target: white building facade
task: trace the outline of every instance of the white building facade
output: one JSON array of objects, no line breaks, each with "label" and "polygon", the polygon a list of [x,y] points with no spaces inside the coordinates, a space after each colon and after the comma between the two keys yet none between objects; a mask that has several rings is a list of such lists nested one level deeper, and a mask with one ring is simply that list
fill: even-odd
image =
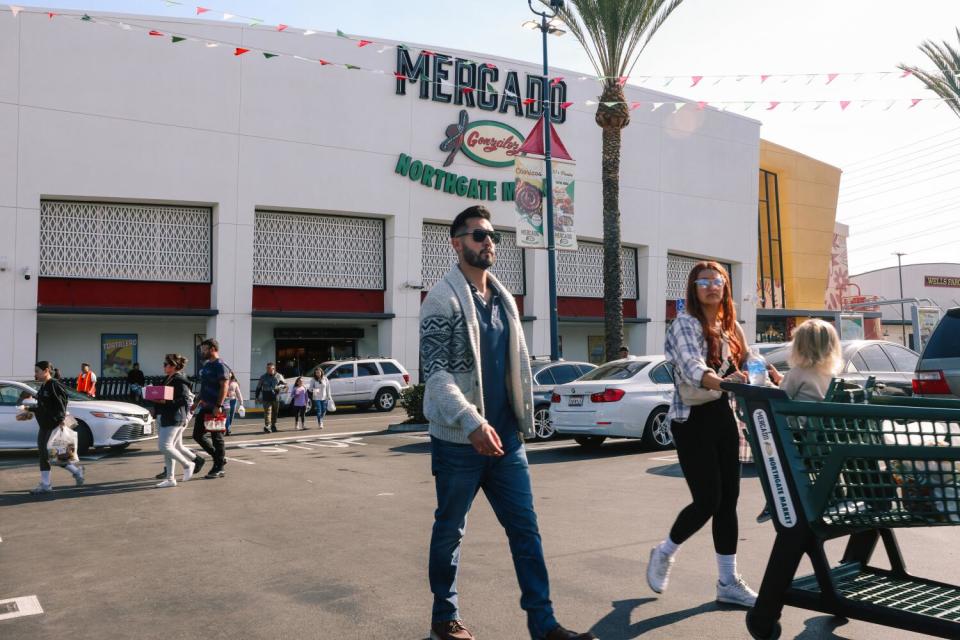
[{"label": "white building facade", "polygon": [[[448,226],[459,210],[484,203],[505,238],[495,270],[518,300],[531,353],[550,352],[546,252],[516,247],[513,167],[484,164],[482,133],[513,131],[524,137],[536,123],[539,79],[537,66],[484,54],[434,50],[412,45],[384,50],[323,33],[308,37],[236,25],[147,17],[94,15],[90,25],[71,12],[50,20],[45,12],[24,9],[17,18],[0,11],[0,220],[7,231],[0,240],[0,377],[28,377],[36,359],[50,359],[68,376],[84,361],[102,375],[119,372],[136,359],[148,375],[159,374],[163,353],[175,351],[191,356],[202,337],[217,337],[223,357],[241,380],[257,377],[269,360],[289,373],[338,356],[392,356],[418,375],[418,315],[422,296],[453,263]],[[752,336],[755,312],[759,122],[715,110],[650,106],[674,98],[628,85],[627,100],[643,102],[623,134],[620,192],[627,343],[633,353],[662,353],[668,306],[682,294],[686,270],[699,258],[730,264],[740,314]],[[559,316],[564,358],[602,358],[601,132],[593,120],[597,83],[557,69],[552,96],[571,105],[554,113],[556,130],[576,162],[575,225],[579,249],[559,256]],[[439,149],[465,115],[475,136],[450,152]],[[320,59],[352,63],[361,69],[317,64]],[[171,33],[188,39],[172,45]]]},{"label": "white building facade", "polygon": [[851,293],[857,293],[870,301],[884,302],[904,299],[903,314],[899,303],[878,305],[876,309],[881,313],[881,318],[883,338],[915,348],[912,320],[912,307],[948,309],[960,306],[960,263],[922,263],[902,266],[902,277],[903,297],[900,296],[900,282],[901,270],[896,266],[865,272],[850,277]]}]

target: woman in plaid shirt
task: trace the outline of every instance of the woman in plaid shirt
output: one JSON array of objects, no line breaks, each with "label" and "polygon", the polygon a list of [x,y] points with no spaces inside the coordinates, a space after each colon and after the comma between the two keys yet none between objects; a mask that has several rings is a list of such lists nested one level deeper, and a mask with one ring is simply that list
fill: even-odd
[{"label": "woman in plaid shirt", "polygon": [[655,592],[661,593],[666,590],[675,555],[682,544],[712,519],[712,531],[718,566],[717,601],[752,608],[757,595],[736,572],[736,555],[738,535],[737,506],[740,478],[738,425],[727,395],[719,391],[722,380],[745,382],[746,376],[740,369],[748,354],[746,338],[737,320],[729,277],[725,269],[716,262],[706,261],[696,264],[688,276],[686,292],[686,312],[678,315],[668,330],[665,347],[666,359],[672,363],[676,382],[694,388],[715,391],[715,399],[705,398],[687,405],[676,388],[668,417],[680,464],[693,499],[678,515],[666,539],[651,551],[647,574],[648,583]]}]

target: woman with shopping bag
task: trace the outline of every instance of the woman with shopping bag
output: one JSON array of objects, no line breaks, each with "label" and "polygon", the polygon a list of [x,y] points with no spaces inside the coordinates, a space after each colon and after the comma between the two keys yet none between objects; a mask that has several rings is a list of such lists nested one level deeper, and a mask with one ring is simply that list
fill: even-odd
[{"label": "woman with shopping bag", "polygon": [[76,434],[66,425],[68,396],[64,387],[52,377],[53,367],[49,361],[38,361],[35,366],[35,380],[42,383],[36,397],[36,405],[29,410],[25,409],[16,416],[18,421],[28,421],[35,418],[39,426],[37,442],[41,478],[39,484],[30,492],[34,494],[46,494],[52,492],[51,475],[51,455],[57,466],[63,466],[73,475],[76,485],[81,487],[84,483],[84,471],[76,454]]},{"label": "woman with shopping bag", "polygon": [[159,488],[166,488],[178,486],[175,475],[177,461],[184,467],[182,481],[187,482],[203,465],[205,460],[183,445],[183,435],[189,421],[190,413],[189,409],[193,399],[190,383],[181,372],[188,360],[180,354],[172,353],[165,356],[163,366],[165,376],[163,387],[172,387],[172,398],[168,400],[166,392],[163,398],[153,401],[156,407],[159,426],[159,438],[158,445],[165,458],[164,476],[163,481],[155,486]]},{"label": "woman with shopping bag", "polygon": [[335,409],[331,392],[331,386],[329,381],[325,375],[322,367],[317,366],[314,372],[314,376],[310,383],[311,394],[313,403],[315,407],[318,427],[321,431],[324,427],[323,420],[326,413]]}]

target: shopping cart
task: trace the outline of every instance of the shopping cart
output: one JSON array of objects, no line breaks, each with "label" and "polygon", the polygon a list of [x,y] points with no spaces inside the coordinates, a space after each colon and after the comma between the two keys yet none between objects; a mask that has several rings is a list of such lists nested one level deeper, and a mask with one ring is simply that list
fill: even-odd
[{"label": "shopping cart", "polygon": [[[774,639],[781,634],[779,619],[784,605],[788,605],[946,638],[960,638],[960,587],[909,575],[894,534],[895,528],[960,525],[960,402],[873,396],[862,403],[792,401],[779,389],[724,383],[724,388],[734,393],[750,432],[750,442],[760,473],[762,486],[773,515],[777,535],[756,604],[747,614],[747,627],[753,638]],[[837,566],[831,566],[824,550],[825,541],[849,535],[844,555]],[[891,569],[886,570],[869,565],[877,543],[882,541]],[[795,578],[799,563],[806,553],[813,566],[814,574]]]}]

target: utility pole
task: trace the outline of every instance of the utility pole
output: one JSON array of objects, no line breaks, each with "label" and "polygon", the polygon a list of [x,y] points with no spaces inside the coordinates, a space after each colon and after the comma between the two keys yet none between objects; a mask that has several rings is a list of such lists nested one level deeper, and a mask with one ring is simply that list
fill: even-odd
[{"label": "utility pole", "polygon": [[909,347],[906,336],[906,329],[904,305],[902,301],[904,297],[902,271],[902,256],[907,255],[905,252],[895,252],[894,255],[896,255],[898,259],[899,292],[901,312],[901,318],[902,338],[904,346]]}]

